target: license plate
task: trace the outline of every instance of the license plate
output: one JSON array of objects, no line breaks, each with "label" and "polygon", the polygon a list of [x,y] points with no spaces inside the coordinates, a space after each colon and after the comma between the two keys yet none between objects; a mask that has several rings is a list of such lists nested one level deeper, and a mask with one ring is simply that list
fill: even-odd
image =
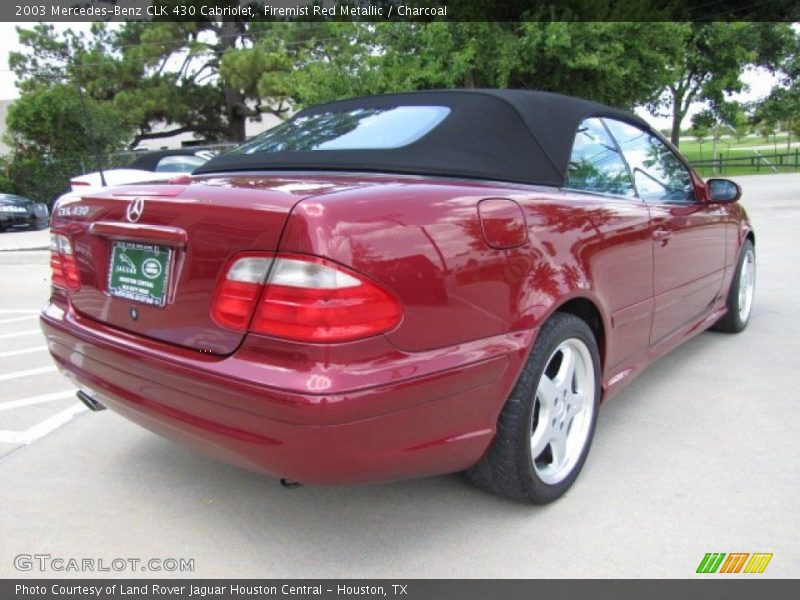
[{"label": "license plate", "polygon": [[116,241],[112,245],[108,284],[108,292],[111,296],[123,298],[142,303],[161,307],[165,305],[171,254],[170,248],[147,244]]}]

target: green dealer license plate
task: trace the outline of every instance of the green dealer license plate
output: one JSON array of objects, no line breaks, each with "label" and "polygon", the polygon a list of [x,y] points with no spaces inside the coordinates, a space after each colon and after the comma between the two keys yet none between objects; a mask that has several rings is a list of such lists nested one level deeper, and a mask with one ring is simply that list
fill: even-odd
[{"label": "green dealer license plate", "polygon": [[108,286],[109,295],[160,307],[165,305],[171,252],[169,248],[154,245],[130,242],[113,242],[111,256]]}]

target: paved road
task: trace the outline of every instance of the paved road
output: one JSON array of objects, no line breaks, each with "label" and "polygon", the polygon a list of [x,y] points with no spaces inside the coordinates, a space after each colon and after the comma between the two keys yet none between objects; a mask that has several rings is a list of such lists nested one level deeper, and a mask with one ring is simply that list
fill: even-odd
[{"label": "paved road", "polygon": [[70,391],[70,384],[50,370],[41,335],[27,332],[36,327],[30,312],[43,304],[48,290],[45,253],[0,253],[0,276],[5,285],[0,308],[0,425],[6,440],[0,444],[0,512],[1,516],[0,577],[19,576],[11,561],[19,553],[45,553],[64,558],[192,558],[199,577],[691,577],[705,552],[774,552],[764,577],[800,577],[800,476],[800,395],[797,377],[800,348],[798,257],[800,250],[800,174],[740,178],[756,228],[759,269],[756,304],[750,329],[738,337],[707,332],[658,362],[601,410],[595,444],[579,482],[562,501],[544,508],[523,507],[473,490],[459,475],[359,487],[282,489],[275,480],[216,462],[147,433],[110,412],[81,413],[71,398],[41,399]]},{"label": "paved road", "polygon": [[49,229],[34,231],[22,231],[10,230],[0,235],[0,251],[37,250],[47,249],[49,246]]}]

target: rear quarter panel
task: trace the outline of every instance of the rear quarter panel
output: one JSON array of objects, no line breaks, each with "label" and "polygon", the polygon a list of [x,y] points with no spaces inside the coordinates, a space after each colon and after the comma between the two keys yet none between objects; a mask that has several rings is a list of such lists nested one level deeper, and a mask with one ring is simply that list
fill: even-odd
[{"label": "rear quarter panel", "polygon": [[[281,250],[320,255],[352,267],[380,283],[401,300],[404,316],[400,325],[386,335],[390,342],[405,351],[424,351],[534,327],[571,297],[591,298],[601,312],[608,335],[605,353],[609,361],[618,361],[645,345],[649,332],[649,313],[646,304],[652,295],[652,252],[646,207],[634,200],[601,198],[580,194],[567,194],[551,188],[479,184],[469,182],[409,179],[392,181],[303,200],[293,209],[281,241]],[[485,241],[478,211],[479,201],[489,198],[509,198],[521,206],[528,235],[524,244],[512,249],[494,249]],[[622,326],[615,329],[613,315],[622,316]]]}]

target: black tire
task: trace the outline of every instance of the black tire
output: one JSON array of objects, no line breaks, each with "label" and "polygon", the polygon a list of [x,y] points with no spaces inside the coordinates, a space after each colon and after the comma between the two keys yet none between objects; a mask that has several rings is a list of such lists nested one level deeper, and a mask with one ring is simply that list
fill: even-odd
[{"label": "black tire", "polygon": [[752,313],[752,297],[750,301],[750,306],[747,310],[745,315],[742,315],[742,298],[740,293],[742,285],[742,271],[748,256],[752,257],[753,281],[755,287],[755,277],[756,269],[754,244],[747,238],[743,245],[726,301],[727,313],[712,326],[713,330],[729,333],[739,333],[747,327]]},{"label": "black tire", "polygon": [[28,229],[32,231],[37,231],[45,229],[49,226],[49,220],[41,220],[35,219],[31,221]]},{"label": "black tire", "polygon": [[42,203],[36,203],[31,206],[31,214],[32,218],[28,229],[35,230],[40,230],[46,228],[49,224],[50,215],[46,204]]},{"label": "black tire", "polygon": [[[575,481],[588,455],[595,428],[601,391],[599,353],[593,332],[583,320],[571,314],[556,313],[543,325],[519,379],[499,417],[496,436],[484,457],[466,473],[476,486],[492,493],[525,503],[544,504],[554,501],[564,494]],[[569,468],[565,465],[566,475],[559,481],[547,482],[539,474],[541,467],[539,459],[548,452],[554,452],[550,446],[534,461],[531,446],[531,436],[538,426],[539,413],[543,410],[536,395],[547,366],[552,368],[563,344],[574,344],[576,340],[582,343],[588,351],[581,360],[587,372],[591,364],[593,384],[588,384],[586,408],[591,404],[591,413],[583,416],[588,422],[581,422],[579,433],[586,436],[582,446],[578,444],[572,454],[574,462]],[[565,436],[571,435],[574,420],[569,422]],[[570,406],[562,399],[562,411]],[[553,416],[548,411],[547,422]],[[552,406],[559,404],[557,398]]]}]

